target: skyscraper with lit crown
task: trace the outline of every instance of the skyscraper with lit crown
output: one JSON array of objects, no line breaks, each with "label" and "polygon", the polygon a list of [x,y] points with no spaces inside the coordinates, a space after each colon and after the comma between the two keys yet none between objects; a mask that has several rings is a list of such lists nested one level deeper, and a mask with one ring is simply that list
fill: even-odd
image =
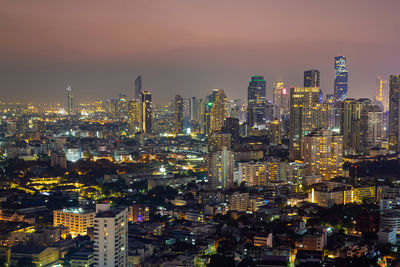
[{"label": "skyscraper with lit crown", "polygon": [[282,82],[275,82],[273,86],[273,97],[274,115],[274,119],[276,119],[281,120],[281,116],[285,116],[288,111],[288,106],[287,108],[286,102],[288,102],[288,96],[286,88],[284,88],[284,83]]},{"label": "skyscraper with lit crown", "polygon": [[69,84],[66,88],[66,112],[68,116],[70,116],[72,115],[72,111],[73,99],[72,90]]},{"label": "skyscraper with lit crown", "polygon": [[335,61],[334,66],[335,70],[334,91],[334,95],[335,101],[341,101],[345,99],[346,99],[348,88],[348,70],[346,58],[345,56],[339,56],[334,58]]},{"label": "skyscraper with lit crown", "polygon": [[377,79],[377,83],[374,100],[382,106],[383,110],[383,112],[385,112],[389,110],[389,86],[388,81],[383,75],[379,75]]}]

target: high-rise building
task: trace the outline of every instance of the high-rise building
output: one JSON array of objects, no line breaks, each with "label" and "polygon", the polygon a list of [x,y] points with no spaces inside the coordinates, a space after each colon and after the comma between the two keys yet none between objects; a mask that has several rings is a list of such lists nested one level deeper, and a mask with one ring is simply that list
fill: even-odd
[{"label": "high-rise building", "polygon": [[128,249],[128,208],[112,208],[114,209],[104,210],[99,212],[94,219],[94,262],[95,262],[94,266],[99,267],[114,266],[123,267],[127,266],[128,260],[127,261]]},{"label": "high-rise building", "polygon": [[226,115],[226,96],[223,89],[214,89],[212,95],[212,105],[210,115],[210,133],[216,131],[220,131],[224,123],[224,122]]},{"label": "high-rise building", "polygon": [[375,99],[374,97],[375,102],[379,103],[382,107],[383,108],[383,112],[385,112],[389,111],[389,88],[388,81],[383,75],[379,75],[377,79],[377,85],[375,93]]},{"label": "high-rise building", "polygon": [[150,91],[143,91],[141,92],[140,101],[140,110],[141,108],[140,117],[141,131],[145,132],[146,133],[152,133],[152,96]]},{"label": "high-rise building", "polygon": [[334,66],[335,70],[334,91],[334,95],[335,101],[341,101],[345,99],[346,99],[348,88],[348,70],[347,66],[346,57],[344,56],[339,56],[334,58],[335,62]]},{"label": "high-rise building", "polygon": [[304,87],[320,87],[320,74],[319,70],[306,70],[308,71],[304,71]]},{"label": "high-rise building", "polygon": [[282,104],[283,96],[283,91],[284,89],[286,93],[286,88],[284,88],[284,83],[282,82],[275,82],[273,86],[273,97],[274,115],[274,119],[276,119],[280,120],[281,118],[282,109],[283,103]]},{"label": "high-rise building", "polygon": [[362,98],[357,100],[355,99],[349,98],[342,101],[336,102],[334,107],[335,117],[335,127],[339,128],[341,133],[343,136],[343,146],[344,154],[363,154],[367,153],[369,149],[376,146],[380,147],[383,137],[384,139],[383,118],[383,114],[382,109],[379,104],[375,104],[370,99]]},{"label": "high-rise building", "polygon": [[182,134],[183,132],[183,99],[180,95],[176,95],[175,98],[175,124],[174,126],[175,130],[175,134]]},{"label": "high-rise building", "polygon": [[121,93],[120,92],[117,104],[117,115],[121,117],[125,117],[127,115],[128,111],[128,103],[127,99],[128,99],[126,95]]},{"label": "high-rise building", "polygon": [[400,144],[399,139],[400,129],[400,75],[391,75],[389,85],[390,90],[389,93],[389,149],[398,152],[400,149]]},{"label": "high-rise building", "polygon": [[227,147],[223,147],[221,151],[209,153],[208,160],[208,181],[210,190],[215,190],[219,188],[226,189],[230,188],[233,184],[234,172],[234,155],[233,151],[228,150]]},{"label": "high-rise building", "polygon": [[108,100],[108,111],[111,115],[115,116],[118,115],[118,99],[110,99],[112,100]]},{"label": "high-rise building", "polygon": [[212,95],[209,95],[205,97],[205,100],[203,104],[204,105],[202,117],[203,117],[202,122],[203,128],[202,132],[205,134],[209,134],[211,132],[210,127],[210,123],[211,113],[213,105],[213,102]]},{"label": "high-rise building", "polygon": [[318,87],[296,88],[292,87],[290,90],[290,123],[289,138],[290,144],[289,157],[293,160],[302,160],[302,144],[304,136],[319,128],[321,121],[320,114],[321,105],[319,104],[320,100],[320,90]]},{"label": "high-rise building", "polygon": [[142,91],[142,78],[139,74],[139,77],[138,75],[135,81],[135,100],[139,101],[140,99],[140,95]]},{"label": "high-rise building", "polygon": [[278,145],[282,144],[281,139],[281,122],[278,120],[274,120],[269,123],[269,132],[270,144],[274,145]]},{"label": "high-rise building", "polygon": [[360,131],[361,135],[360,140],[360,153],[366,154],[369,149],[376,147],[381,147],[384,136],[383,119],[383,112],[382,107],[378,103],[374,103],[369,99],[359,99],[358,101],[362,103],[360,118]]},{"label": "high-rise building", "polygon": [[134,134],[140,131],[140,105],[139,101],[133,100],[135,101],[129,101],[128,104],[128,124],[129,132],[130,134]]},{"label": "high-rise building", "polygon": [[221,130],[224,133],[230,133],[232,137],[232,141],[235,142],[239,140],[240,134],[240,130],[239,119],[237,118],[231,117],[227,117],[224,122],[224,124]]},{"label": "high-rise building", "polygon": [[[278,118],[274,115],[279,115],[274,113],[276,113],[273,103],[272,105],[272,101],[268,100],[267,102],[266,100],[265,111],[265,115],[264,119],[265,121],[263,127],[261,127],[263,129],[264,129],[267,123],[276,119]],[[258,129],[260,129],[260,128],[259,126]]]},{"label": "high-rise building", "polygon": [[343,149],[345,154],[356,154],[360,153],[360,148],[361,128],[360,130],[361,122],[361,118],[362,102],[360,102],[355,99],[350,98],[340,101],[335,104],[335,126],[340,128],[340,132],[343,137]]},{"label": "high-rise building", "polygon": [[220,151],[225,147],[229,150],[231,149],[231,141],[232,135],[229,133],[218,132],[214,132],[210,134],[208,138],[208,152],[210,153]]},{"label": "high-rise building", "polygon": [[265,128],[265,119],[266,97],[266,82],[263,76],[258,75],[254,75],[249,82],[248,91],[248,106],[247,123],[250,128]]},{"label": "high-rise building", "polygon": [[190,113],[189,118],[190,116],[190,121],[193,121],[199,123],[201,119],[201,115],[203,99],[198,98],[194,97],[191,97],[190,100]]},{"label": "high-rise building", "polygon": [[266,164],[267,178],[267,182],[281,182],[286,181],[287,177],[288,163],[278,158],[270,158],[264,163]]},{"label": "high-rise building", "polygon": [[229,196],[229,206],[230,210],[240,211],[241,212],[245,212],[248,210],[249,206],[249,193],[247,192],[245,193],[235,192]]},{"label": "high-rise building", "polygon": [[241,182],[245,182],[247,186],[266,186],[267,184],[267,173],[266,164],[263,162],[240,162],[239,165],[239,181]]},{"label": "high-rise building", "polygon": [[72,114],[73,99],[72,90],[69,84],[66,89],[66,112],[68,116],[71,116]]},{"label": "high-rise building", "polygon": [[286,87],[282,88],[281,102],[281,106],[280,111],[281,118],[285,118],[287,119],[290,113],[290,92]]},{"label": "high-rise building", "polygon": [[304,161],[306,168],[306,175],[311,176],[320,175],[323,180],[329,180],[337,176],[341,176],[343,171],[343,156],[342,151],[343,143],[343,139],[341,135],[335,134],[332,130],[323,129],[310,133],[304,137]]},{"label": "high-rise building", "polygon": [[200,98],[193,97],[191,98],[190,99],[190,109],[189,120],[191,127],[192,131],[195,131],[202,132],[204,127],[203,112],[204,114],[204,100]]}]

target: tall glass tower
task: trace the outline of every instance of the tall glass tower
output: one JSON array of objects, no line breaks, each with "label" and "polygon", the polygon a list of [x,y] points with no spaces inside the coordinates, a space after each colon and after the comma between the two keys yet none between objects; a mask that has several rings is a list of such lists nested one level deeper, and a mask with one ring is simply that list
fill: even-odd
[{"label": "tall glass tower", "polygon": [[142,89],[142,78],[139,74],[139,77],[138,75],[135,81],[135,100],[139,100]]},{"label": "tall glass tower", "polygon": [[249,82],[248,93],[248,110],[247,123],[250,128],[257,128],[265,126],[265,121],[266,99],[266,82],[263,76],[254,75]]},{"label": "tall glass tower", "polygon": [[335,60],[335,70],[334,91],[334,95],[335,101],[341,101],[345,99],[347,94],[348,88],[348,70],[345,56],[339,56],[334,58]]},{"label": "tall glass tower", "polygon": [[140,116],[141,130],[142,131],[146,133],[152,133],[152,96],[150,91],[142,91],[140,95],[140,106],[141,112]]},{"label": "tall glass tower", "polygon": [[73,98],[72,91],[70,86],[69,84],[66,88],[66,111],[68,116],[71,116],[72,114],[72,108],[73,102],[72,104]]},{"label": "tall glass tower", "polygon": [[400,117],[400,74],[398,75],[391,75],[389,83],[389,149],[393,151],[398,152],[400,147],[399,139],[400,131],[400,123],[399,125]]}]

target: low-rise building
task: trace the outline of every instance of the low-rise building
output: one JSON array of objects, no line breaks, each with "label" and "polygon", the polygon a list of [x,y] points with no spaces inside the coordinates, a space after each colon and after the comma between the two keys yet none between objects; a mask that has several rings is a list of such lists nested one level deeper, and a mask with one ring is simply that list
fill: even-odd
[{"label": "low-rise building", "polygon": [[59,252],[57,248],[49,247],[38,246],[26,245],[17,245],[12,247],[11,246],[10,261],[9,266],[23,266],[21,262],[26,260],[31,262],[37,266],[41,266],[46,267],[54,266],[58,262],[59,258]]},{"label": "low-rise building", "polygon": [[94,265],[94,263],[93,252],[87,251],[83,251],[85,252],[78,252],[71,255],[71,262],[70,260],[71,267],[90,267]]}]

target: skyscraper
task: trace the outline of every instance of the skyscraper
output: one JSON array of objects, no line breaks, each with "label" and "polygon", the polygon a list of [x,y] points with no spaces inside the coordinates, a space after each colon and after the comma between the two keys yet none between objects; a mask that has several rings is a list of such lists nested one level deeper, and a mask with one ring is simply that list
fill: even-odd
[{"label": "skyscraper", "polygon": [[234,155],[233,151],[229,151],[227,147],[223,147],[220,151],[209,153],[208,160],[208,181],[210,190],[215,190],[219,188],[226,189],[230,188],[233,184],[234,172]]},{"label": "skyscraper", "polygon": [[335,105],[335,126],[340,127],[340,132],[343,137],[343,149],[345,154],[357,154],[360,152],[361,128],[360,130],[361,122],[361,117],[362,103],[353,98],[349,98],[338,102]]},{"label": "skyscraper", "polygon": [[176,95],[175,98],[175,126],[174,124],[175,130],[175,134],[182,134],[183,132],[183,99],[180,95]]},{"label": "skyscraper", "polygon": [[220,131],[224,123],[224,122],[226,115],[226,96],[223,89],[214,89],[212,95],[211,100],[212,98],[212,105],[210,115],[210,133],[214,131]]},{"label": "skyscraper", "polygon": [[266,82],[263,76],[258,75],[254,75],[249,82],[248,91],[248,106],[247,123],[250,128],[265,128],[265,119],[266,97]]},{"label": "skyscraper", "polygon": [[128,123],[129,133],[131,134],[135,134],[135,133],[140,131],[140,104],[139,102],[135,100],[136,101],[129,101],[128,104]]},{"label": "skyscraper", "polygon": [[400,129],[399,131],[400,115],[400,75],[390,75],[389,90],[390,88],[389,95],[389,149],[393,151],[399,151],[400,145],[399,139]]},{"label": "skyscraper", "polygon": [[238,164],[239,168],[239,181],[241,182],[245,182],[247,186],[266,186],[267,184],[267,174],[266,163],[264,162],[241,162]]},{"label": "skyscraper", "polygon": [[139,101],[141,90],[142,92],[142,78],[139,74],[139,77],[138,75],[135,81],[135,100],[138,100]]},{"label": "skyscraper", "polygon": [[204,109],[204,100],[201,98],[192,97],[191,99],[190,97],[190,109],[189,120],[191,125],[192,131],[194,130],[202,132],[203,128],[203,117],[202,117]]},{"label": "skyscraper", "polygon": [[233,143],[239,140],[240,135],[239,118],[227,117],[224,122],[224,125],[221,130],[224,133],[230,133],[232,136],[232,141]]},{"label": "skyscraper", "polygon": [[361,140],[360,149],[361,153],[367,153],[370,148],[377,147],[381,147],[382,141],[384,137],[383,118],[383,111],[381,105],[374,103],[369,99],[360,99],[357,101],[362,102],[362,106],[360,118],[360,124]]},{"label": "skyscraper", "polygon": [[335,60],[334,68],[335,68],[334,92],[334,94],[335,101],[341,101],[345,99],[346,99],[348,88],[348,70],[347,66],[346,57],[344,56],[339,56],[334,58]]},{"label": "skyscraper", "polygon": [[117,115],[121,117],[125,117],[127,115],[128,111],[128,105],[127,96],[124,94],[120,93],[119,96],[117,106]]},{"label": "skyscraper", "polygon": [[73,97],[72,92],[70,85],[69,84],[66,88],[66,111],[68,116],[71,116],[72,114]]},{"label": "skyscraper", "polygon": [[273,97],[274,115],[274,119],[276,119],[281,120],[281,116],[285,116],[284,112],[288,113],[288,108],[285,102],[286,102],[288,98],[287,96],[288,96],[286,88],[284,88],[284,83],[282,82],[275,82],[273,86]]},{"label": "skyscraper", "polygon": [[379,103],[382,107],[383,108],[383,112],[387,112],[389,109],[389,90],[388,81],[383,75],[379,75],[377,79],[377,85],[375,93],[375,99],[374,97],[375,102]]},{"label": "skyscraper", "polygon": [[336,134],[329,130],[325,129],[323,130],[315,131],[304,137],[304,162],[306,166],[306,175],[313,176],[320,175],[323,180],[329,180],[337,176],[342,175],[343,169],[343,155],[342,150],[343,144],[343,140],[341,135]]},{"label": "skyscraper", "polygon": [[304,71],[304,87],[320,87],[320,74],[319,70],[306,70],[308,71]]},{"label": "skyscraper", "polygon": [[293,160],[302,160],[302,149],[303,137],[314,130],[319,128],[322,121],[320,117],[321,115],[320,110],[321,108],[319,103],[320,99],[320,90],[318,87],[296,88],[292,87],[290,90],[290,125],[289,136],[290,146],[289,157]]},{"label": "skyscraper", "polygon": [[151,133],[152,131],[152,96],[150,91],[143,91],[141,92],[140,103],[140,110],[141,108],[140,115],[140,119],[141,131],[145,132],[146,133]]},{"label": "skyscraper", "polygon": [[281,139],[281,122],[278,120],[274,120],[269,123],[269,134],[270,144],[274,145],[278,145],[282,144]]},{"label": "skyscraper", "polygon": [[211,153],[215,152],[220,151],[225,147],[229,150],[231,149],[231,142],[232,136],[230,133],[214,132],[210,134],[208,138],[208,152]]},{"label": "skyscraper", "polygon": [[98,213],[94,219],[94,258],[95,266],[101,267],[110,266],[114,266],[123,267],[127,266],[128,260],[127,261],[128,249],[128,208],[114,208],[107,210],[103,210]]}]

